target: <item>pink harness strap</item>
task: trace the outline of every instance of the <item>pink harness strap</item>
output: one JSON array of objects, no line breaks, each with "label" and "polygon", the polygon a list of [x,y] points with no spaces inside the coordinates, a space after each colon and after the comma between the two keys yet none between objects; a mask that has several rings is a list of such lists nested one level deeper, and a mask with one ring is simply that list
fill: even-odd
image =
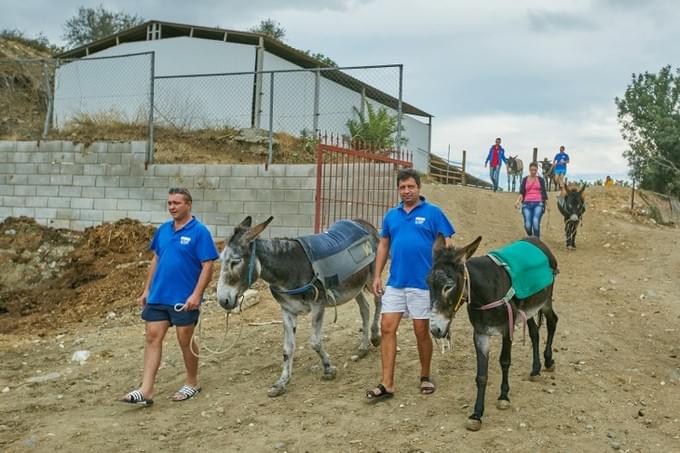
[{"label": "pink harness strap", "polygon": [[[497,301],[486,304],[479,308],[481,310],[488,310],[499,307],[505,305],[507,309],[509,325],[509,335],[511,343],[513,339],[514,327],[514,316],[511,304],[509,303],[507,294],[504,298]],[[526,333],[527,319],[526,315],[523,311],[518,309],[518,313],[521,315],[523,323],[523,344],[525,343]]]}]

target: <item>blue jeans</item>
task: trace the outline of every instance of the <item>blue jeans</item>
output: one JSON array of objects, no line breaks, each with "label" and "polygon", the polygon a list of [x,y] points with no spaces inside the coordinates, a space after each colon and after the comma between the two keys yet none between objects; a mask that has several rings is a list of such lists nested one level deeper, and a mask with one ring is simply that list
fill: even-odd
[{"label": "blue jeans", "polygon": [[497,191],[498,187],[500,172],[500,165],[496,167],[489,167],[489,171],[491,182],[492,180],[493,188],[493,192]]},{"label": "blue jeans", "polygon": [[535,236],[536,238],[540,238],[540,223],[544,209],[544,202],[525,202],[522,206],[522,212],[524,220],[524,227],[528,236]]}]

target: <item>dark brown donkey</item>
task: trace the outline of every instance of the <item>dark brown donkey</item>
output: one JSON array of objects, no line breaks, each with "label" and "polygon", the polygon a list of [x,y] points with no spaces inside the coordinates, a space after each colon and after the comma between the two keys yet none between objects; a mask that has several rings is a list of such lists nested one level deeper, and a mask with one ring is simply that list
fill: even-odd
[{"label": "dark brown donkey", "polygon": [[[510,295],[511,281],[508,273],[488,256],[472,257],[481,241],[481,236],[467,246],[460,248],[447,248],[443,238],[439,237],[433,247],[433,267],[428,279],[431,302],[430,330],[435,339],[449,337],[451,324],[459,308],[466,303],[469,319],[473,327],[477,364],[476,382],[477,394],[474,410],[466,425],[467,429],[476,431],[481,428],[488,371],[489,340],[491,335],[502,335],[502,348],[500,358],[502,381],[497,407],[502,410],[510,407],[509,396],[508,372],[511,362],[512,332],[516,321],[523,318],[527,323],[532,344],[533,360],[530,376],[533,381],[539,375],[541,368],[539,353],[539,327],[532,316],[538,313],[546,317],[548,334],[544,354],[545,371],[553,371],[552,344],[558,318],[552,307],[553,283],[528,297],[521,299]],[[557,261],[545,245],[534,237],[523,239],[537,246],[546,256],[553,275],[557,270]]]}]

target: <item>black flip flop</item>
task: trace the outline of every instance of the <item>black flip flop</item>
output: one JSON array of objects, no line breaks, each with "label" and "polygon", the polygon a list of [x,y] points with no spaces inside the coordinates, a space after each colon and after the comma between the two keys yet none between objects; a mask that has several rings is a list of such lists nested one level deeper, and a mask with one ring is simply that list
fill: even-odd
[{"label": "black flip flop", "polygon": [[[420,389],[420,393],[424,395],[430,395],[434,393],[436,389],[436,387],[434,383],[430,377],[428,376],[421,376],[420,379],[421,386]],[[432,384],[431,386],[422,386],[423,381]]]},{"label": "black flip flop", "polygon": [[383,384],[378,384],[376,388],[381,392],[379,394],[372,389],[366,392],[366,397],[369,403],[375,403],[386,400],[391,399],[395,393],[387,391]]}]

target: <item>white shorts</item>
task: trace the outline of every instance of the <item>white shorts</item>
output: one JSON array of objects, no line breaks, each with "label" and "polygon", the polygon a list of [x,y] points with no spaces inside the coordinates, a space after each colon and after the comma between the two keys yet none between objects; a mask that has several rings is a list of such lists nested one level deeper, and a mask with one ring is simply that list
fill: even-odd
[{"label": "white shorts", "polygon": [[415,319],[429,319],[430,315],[430,299],[428,290],[416,288],[395,288],[387,286],[382,297],[382,308],[381,313],[403,313],[404,317]]}]

